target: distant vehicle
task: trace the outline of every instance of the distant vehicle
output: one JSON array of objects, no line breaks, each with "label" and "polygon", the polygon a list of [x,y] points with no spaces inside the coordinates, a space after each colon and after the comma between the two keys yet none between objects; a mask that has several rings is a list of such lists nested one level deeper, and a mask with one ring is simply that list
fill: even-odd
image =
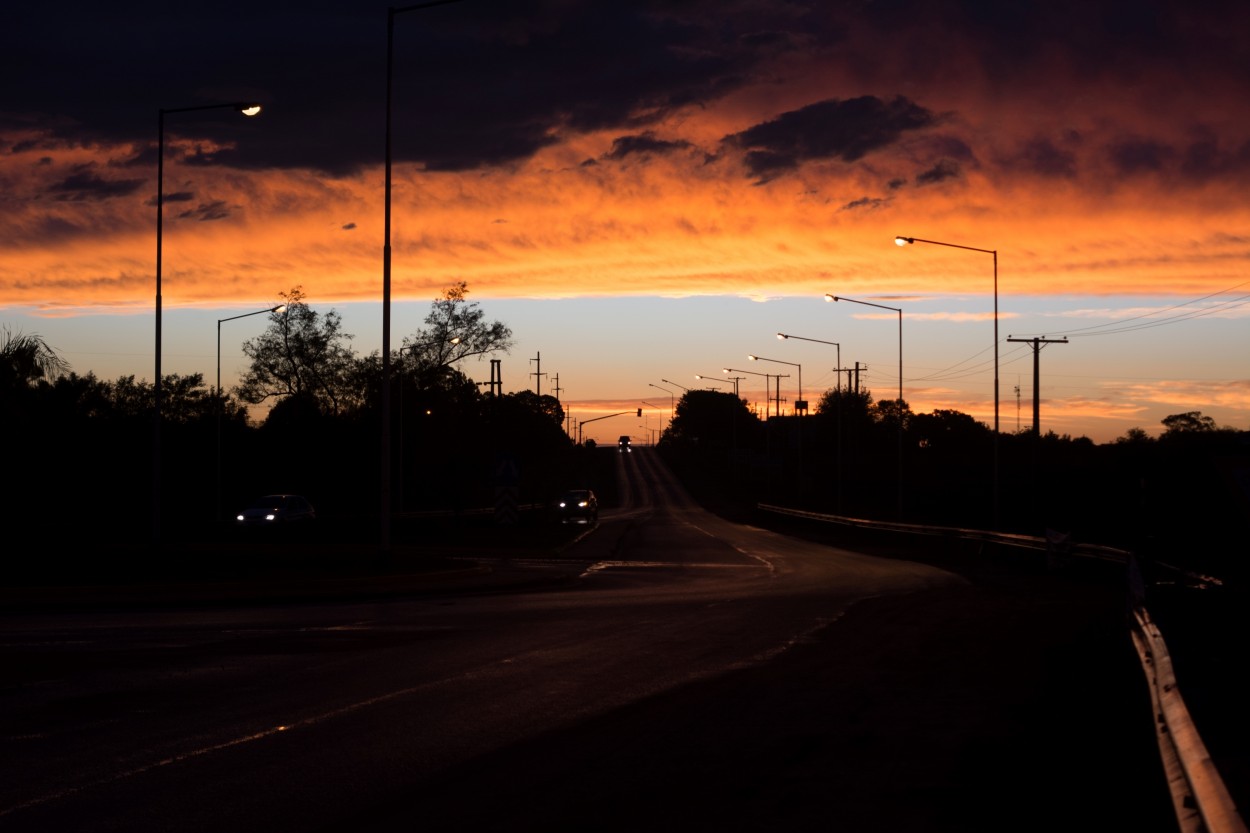
[{"label": "distant vehicle", "polygon": [[296,523],[305,524],[316,520],[316,512],[311,503],[304,496],[289,494],[277,494],[259,497],[237,515],[237,522],[244,526],[266,526]]},{"label": "distant vehicle", "polygon": [[562,523],[576,522],[589,523],[597,523],[598,511],[598,504],[597,499],[593,491],[588,489],[580,489],[567,491],[557,503]]},{"label": "distant vehicle", "polygon": [[618,451],[623,452],[632,452],[631,437],[628,435],[621,435],[618,440]]}]

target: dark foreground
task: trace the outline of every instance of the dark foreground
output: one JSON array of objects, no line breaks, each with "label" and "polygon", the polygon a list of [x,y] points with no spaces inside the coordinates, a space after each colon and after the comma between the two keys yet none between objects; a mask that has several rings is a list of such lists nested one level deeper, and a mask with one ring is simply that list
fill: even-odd
[{"label": "dark foreground", "polygon": [[[1013,581],[862,603],[811,643],[796,645],[775,660],[667,694],[459,768],[342,830],[578,831],[780,830],[793,831],[1176,831],[1176,824],[1158,761],[1147,697],[1115,601],[1108,588],[1040,577],[1026,586]],[[1100,739],[1054,754],[1054,734]]]},{"label": "dark foreground", "polygon": [[[862,602],[812,639],[764,662],[666,693],[484,757],[413,785],[404,794],[333,830],[614,831],[740,830],[931,831],[1176,831],[1177,825],[1161,770],[1144,678],[1126,630],[1123,586],[1102,572],[1011,567],[966,560],[956,565],[973,585]],[[312,581],[297,584],[287,560],[271,557],[268,569],[253,564],[181,585],[201,594],[224,594],[230,586],[262,591],[256,602],[370,593],[369,577],[387,572],[384,563],[346,573],[327,561]],[[394,564],[412,584],[387,583],[387,592],[522,590],[497,586],[502,570],[475,568],[463,555],[489,556],[490,545],[469,553],[450,551]],[[1222,759],[1234,797],[1244,793],[1244,753],[1230,754],[1245,730],[1226,724],[1202,730]],[[82,588],[70,605],[109,605],[98,589]],[[141,588],[129,587],[133,602],[153,598]],[[1054,737],[1077,738],[1068,749],[1055,749]],[[216,603],[249,603],[249,599],[219,595]],[[1211,701],[1205,678],[1194,699]],[[202,595],[184,599],[199,605],[209,599]],[[1177,666],[1183,690],[1187,669]]]}]

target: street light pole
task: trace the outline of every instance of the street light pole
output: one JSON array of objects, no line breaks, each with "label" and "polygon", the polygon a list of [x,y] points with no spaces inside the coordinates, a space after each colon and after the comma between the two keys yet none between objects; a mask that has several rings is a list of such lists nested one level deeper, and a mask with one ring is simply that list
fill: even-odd
[{"label": "street light pole", "polygon": [[686,392],[689,392],[689,388],[686,387],[679,384],[663,378],[661,381],[679,388]]},{"label": "street light pole", "polygon": [[826,294],[826,300],[834,302],[845,301],[887,310],[895,311],[898,316],[899,381],[897,407],[898,451],[897,520],[901,521],[903,514],[903,389],[903,351],[902,328],[902,309],[836,295]]},{"label": "street light pole", "polygon": [[[752,361],[766,361],[794,366],[798,368],[798,400],[796,400],[796,412],[800,406],[806,415],[807,410],[806,403],[803,399],[802,394],[801,365],[797,363],[765,358],[755,355],[748,355],[748,359]],[[778,398],[779,396],[779,387],[778,389]]]},{"label": "street light pole", "polygon": [[151,528],[152,545],[158,545],[161,538],[161,431],[163,387],[162,378],[162,289],[163,245],[163,194],[165,131],[165,118],[167,114],[216,109],[234,109],[249,117],[259,114],[262,105],[246,102],[231,102],[158,109],[158,133],[156,251],[155,274],[155,365],[154,393]]},{"label": "street light pole", "polygon": [[675,397],[674,392],[649,382],[649,386],[654,387],[670,394],[670,415],[669,428],[672,429],[672,423],[675,412]]},{"label": "street light pole", "polygon": [[[769,397],[771,380],[775,374],[760,373],[755,371],[751,371],[729,368],[724,368],[723,371],[725,374],[734,373],[744,373],[752,375],[757,375],[764,376],[766,380],[766,419],[770,416],[769,411]],[[735,395],[737,392],[737,385],[735,382]],[[780,376],[777,376],[779,385]]]},{"label": "street light pole", "polygon": [[216,382],[215,392],[216,396],[216,511],[214,523],[221,522],[221,468],[222,446],[221,435],[222,413],[224,402],[221,391],[221,323],[265,313],[277,313],[285,310],[285,305],[279,305],[274,307],[217,320],[217,351]]},{"label": "street light pole", "polygon": [[791,334],[777,333],[777,339],[782,340],[795,339],[831,345],[837,348],[837,375],[835,384],[840,390],[840,375],[842,371],[840,356],[840,343],[796,336]]},{"label": "street light pole", "polygon": [[390,552],[391,479],[391,420],[390,405],[391,363],[390,359],[391,313],[391,267],[392,259],[391,236],[392,201],[392,141],[394,22],[396,14],[454,3],[462,0],[431,0],[422,3],[400,7],[389,7],[387,12],[386,79],[385,112],[383,298],[381,390],[380,517],[380,550],[384,556]]},{"label": "street light pole", "polygon": [[999,526],[1000,514],[999,464],[1000,448],[999,355],[999,322],[997,250],[992,250],[944,242],[904,236],[895,236],[895,244],[901,247],[918,242],[990,254],[993,259],[993,312],[994,334],[994,416],[993,471],[993,526],[996,530]]}]

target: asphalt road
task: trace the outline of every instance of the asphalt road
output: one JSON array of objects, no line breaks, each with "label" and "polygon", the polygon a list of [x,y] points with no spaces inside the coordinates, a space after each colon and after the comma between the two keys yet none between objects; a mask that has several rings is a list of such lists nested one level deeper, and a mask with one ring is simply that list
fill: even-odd
[{"label": "asphalt road", "polygon": [[1100,578],[1042,573],[977,579],[905,559],[865,556],[726,522],[697,509],[648,451],[621,456],[621,499],[581,541],[548,560],[481,561],[487,569],[372,600],[11,612],[0,623],[5,665],[0,681],[0,831],[717,830],[962,831],[1093,830],[1175,831],[1154,739],[1149,699],[1124,628],[1120,588]]}]

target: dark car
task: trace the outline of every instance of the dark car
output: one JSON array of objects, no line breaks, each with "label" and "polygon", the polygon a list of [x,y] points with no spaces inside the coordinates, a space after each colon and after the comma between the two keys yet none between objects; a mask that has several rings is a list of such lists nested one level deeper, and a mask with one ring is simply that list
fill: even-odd
[{"label": "dark car", "polygon": [[308,524],[316,519],[316,512],[311,503],[304,496],[289,494],[276,494],[259,497],[237,515],[237,521],[240,525],[251,526],[271,526],[297,523]]},{"label": "dark car", "polygon": [[621,435],[618,440],[618,451],[623,452],[632,452],[631,437],[628,435]]},{"label": "dark car", "polygon": [[567,491],[559,501],[557,506],[562,523],[576,522],[589,523],[597,522],[598,512],[598,504],[597,499],[593,491],[588,489],[580,489]]}]

